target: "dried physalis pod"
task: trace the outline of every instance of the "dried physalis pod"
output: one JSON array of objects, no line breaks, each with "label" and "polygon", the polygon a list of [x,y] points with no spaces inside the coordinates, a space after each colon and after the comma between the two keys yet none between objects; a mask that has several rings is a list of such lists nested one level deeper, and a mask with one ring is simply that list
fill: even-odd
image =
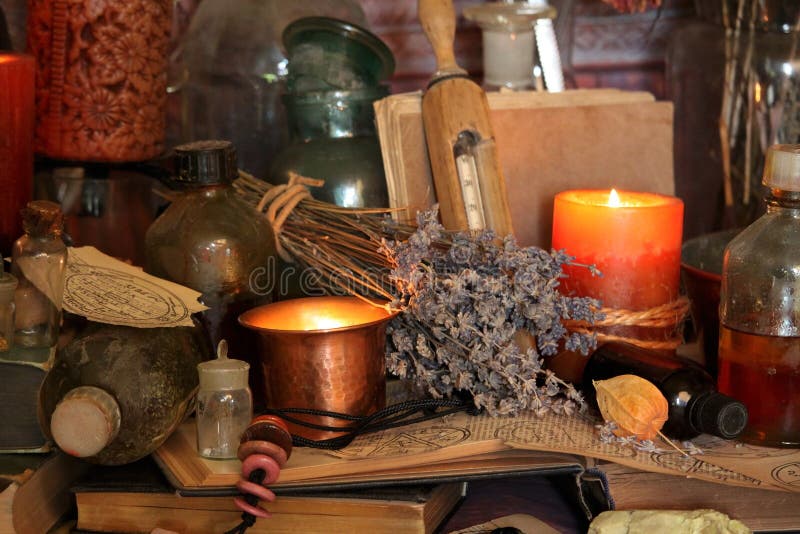
[{"label": "dried physalis pod", "polygon": [[614,377],[608,380],[592,381],[596,391],[597,403],[603,419],[607,422],[613,421],[617,427],[614,431],[615,435],[623,437],[632,435],[641,440],[652,440],[659,434],[668,416],[668,403],[665,397],[655,385],[643,378],[628,374]]}]

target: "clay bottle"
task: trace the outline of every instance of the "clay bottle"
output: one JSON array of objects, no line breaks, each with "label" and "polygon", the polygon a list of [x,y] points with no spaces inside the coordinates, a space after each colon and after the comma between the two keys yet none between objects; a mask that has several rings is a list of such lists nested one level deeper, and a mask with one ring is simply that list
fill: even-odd
[{"label": "clay bottle", "polygon": [[103,465],[121,465],[143,458],[159,447],[193,409],[198,383],[197,365],[210,357],[210,349],[198,328],[185,327],[145,329],[105,324],[86,322],[66,345],[57,352],[55,362],[40,390],[40,424],[63,452]]}]

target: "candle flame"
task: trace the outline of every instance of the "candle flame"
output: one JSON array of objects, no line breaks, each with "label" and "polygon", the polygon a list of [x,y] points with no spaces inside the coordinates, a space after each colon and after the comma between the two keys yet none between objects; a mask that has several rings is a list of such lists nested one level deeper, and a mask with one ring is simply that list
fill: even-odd
[{"label": "candle flame", "polygon": [[616,190],[612,188],[613,189],[610,191],[607,205],[613,208],[617,208],[621,207],[621,202],[618,194]]}]

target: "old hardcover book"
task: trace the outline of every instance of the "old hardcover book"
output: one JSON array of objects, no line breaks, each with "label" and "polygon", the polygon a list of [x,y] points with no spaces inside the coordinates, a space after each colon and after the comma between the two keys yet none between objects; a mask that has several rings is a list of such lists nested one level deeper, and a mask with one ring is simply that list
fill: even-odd
[{"label": "old hardcover book", "polygon": [[0,376],[3,376],[3,386],[0,390],[0,418],[3,422],[4,430],[0,434],[0,452],[14,452],[18,453],[45,452],[50,450],[49,440],[42,431],[37,413],[40,387],[48,371],[52,366],[55,350],[45,349],[26,349],[14,347],[9,351],[0,353]]},{"label": "old hardcover book", "polygon": [[[14,493],[11,505],[11,518],[5,517],[0,521],[0,532],[14,532],[18,534],[39,534],[49,531],[69,510],[72,503],[69,487],[86,472],[89,464],[59,451],[45,455],[28,455],[36,457],[24,462],[7,463],[7,457],[3,459],[3,473],[18,472],[21,463],[28,463],[27,472],[21,477],[6,475],[10,480],[16,480],[13,485],[20,484]],[[8,519],[13,523],[9,526]]]},{"label": "old hardcover book", "polygon": [[[364,447],[370,448],[370,437],[362,445],[336,452],[306,448],[295,448],[288,463],[281,471],[279,480],[272,486],[279,489],[288,489],[372,486],[424,481],[431,482],[486,477],[512,473],[538,473],[542,475],[568,473],[578,474],[583,471],[582,458],[574,455],[518,449],[504,445],[501,439],[476,439],[475,429],[447,425],[446,420],[443,426],[409,428],[407,432],[402,431],[388,443],[375,443],[375,450],[366,451]],[[183,424],[153,455],[172,485],[185,495],[225,491],[238,481],[241,466],[239,460],[209,460],[197,455],[194,420]]]},{"label": "old hardcover book", "polygon": [[[491,92],[487,94],[500,164],[504,177],[515,235],[521,244],[549,247],[553,196],[566,189],[611,188],[674,194],[673,158],[672,103],[656,102],[652,94],[611,89],[582,89],[557,93],[535,92]],[[375,103],[376,118],[391,207],[406,208],[398,217],[412,220],[418,210],[428,208],[436,202],[423,126],[421,93],[394,94]]]},{"label": "old hardcover book", "polygon": [[604,472],[608,482],[608,488],[617,510],[678,510],[711,509],[716,510],[742,522],[754,531],[797,531],[800,527],[800,493],[783,492],[772,489],[750,488],[714,483],[683,476],[643,471],[616,463],[601,463],[598,467]]},{"label": "old hardcover book", "polygon": [[[159,528],[188,533],[225,532],[241,522],[241,513],[235,506],[230,496],[182,496],[177,494],[149,458],[127,466],[95,468],[73,487],[77,505],[77,528],[82,531],[139,533]],[[391,488],[308,493],[291,495],[279,494],[275,502],[263,505],[273,514],[270,518],[258,520],[247,532],[260,533],[300,532],[309,533],[362,532],[396,534],[431,533],[457,505],[465,494],[466,484],[449,483]]]}]

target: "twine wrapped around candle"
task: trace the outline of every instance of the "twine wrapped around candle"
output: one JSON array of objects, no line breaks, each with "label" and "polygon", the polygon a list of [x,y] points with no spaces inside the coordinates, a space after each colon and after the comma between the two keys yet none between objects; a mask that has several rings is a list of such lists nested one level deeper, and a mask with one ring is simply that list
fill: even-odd
[{"label": "twine wrapped around candle", "polygon": [[[609,342],[613,341],[626,342],[643,348],[659,350],[672,350],[683,344],[683,337],[678,331],[678,327],[687,317],[689,310],[689,299],[684,296],[670,302],[644,310],[638,311],[610,308],[603,308],[599,311],[604,314],[605,318],[597,321],[592,325],[577,321],[567,321],[565,324],[569,330],[578,333],[594,333],[600,342]],[[658,329],[677,332],[664,341],[644,339],[640,337],[619,335],[602,331],[607,328],[620,326]]]}]

